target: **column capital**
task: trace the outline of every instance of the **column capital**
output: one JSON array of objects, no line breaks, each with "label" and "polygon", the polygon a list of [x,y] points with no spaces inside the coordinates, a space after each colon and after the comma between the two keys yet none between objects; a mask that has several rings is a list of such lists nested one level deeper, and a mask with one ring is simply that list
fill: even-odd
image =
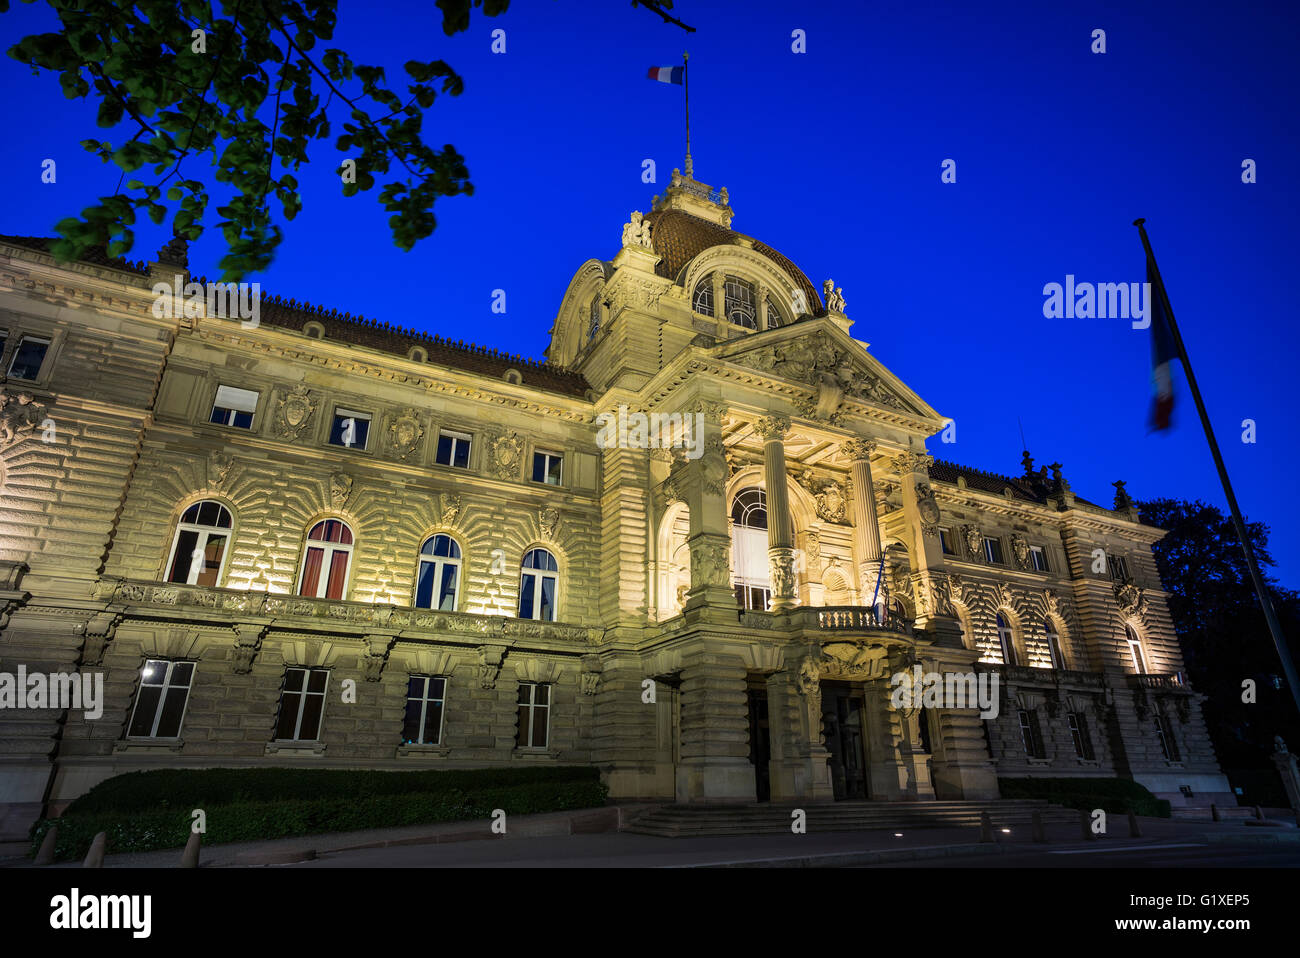
[{"label": "column capital", "polygon": [[874,440],[858,439],[849,439],[840,443],[840,450],[850,461],[868,460],[877,448],[877,444]]},{"label": "column capital", "polygon": [[908,451],[891,460],[891,465],[901,476],[919,472],[928,474],[928,469],[935,461],[933,456],[923,453],[917,453]]},{"label": "column capital", "polygon": [[693,411],[703,415],[708,423],[718,424],[729,408],[725,401],[704,397],[696,399],[693,405]]},{"label": "column capital", "polygon": [[782,416],[768,416],[756,420],[754,424],[755,429],[765,442],[782,441],[790,428],[790,418]]}]

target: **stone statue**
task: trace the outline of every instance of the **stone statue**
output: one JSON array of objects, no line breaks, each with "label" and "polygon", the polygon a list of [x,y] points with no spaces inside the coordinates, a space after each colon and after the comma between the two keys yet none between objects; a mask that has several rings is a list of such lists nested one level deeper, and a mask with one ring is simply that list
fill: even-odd
[{"label": "stone statue", "polygon": [[625,224],[623,228],[622,243],[624,247],[634,246],[640,244],[640,236],[642,228],[642,214],[638,211],[634,211],[631,215],[629,223]]}]

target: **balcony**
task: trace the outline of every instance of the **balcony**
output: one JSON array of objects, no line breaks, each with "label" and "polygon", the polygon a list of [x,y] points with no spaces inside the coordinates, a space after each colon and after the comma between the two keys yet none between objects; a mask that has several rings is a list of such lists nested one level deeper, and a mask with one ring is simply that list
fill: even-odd
[{"label": "balcony", "polygon": [[1140,690],[1169,691],[1186,693],[1190,694],[1191,690],[1184,675],[1180,673],[1142,673],[1128,676],[1130,687]]},{"label": "balcony", "polygon": [[318,628],[362,634],[379,630],[416,638],[434,638],[451,633],[479,639],[534,639],[584,645],[598,644],[604,630],[568,623],[548,622],[503,616],[402,607],[389,604],[322,599],[283,594],[104,578],[95,597],[108,600],[110,609],[153,610],[162,617],[173,618],[177,612],[188,618],[231,621],[254,619],[269,625],[296,619],[296,628]]},{"label": "balcony", "polygon": [[813,632],[885,632],[908,637],[913,637],[913,620],[884,610],[860,606],[837,606],[833,607],[800,607],[785,613],[775,613],[740,610],[739,621],[744,626],[760,630],[803,630]]}]

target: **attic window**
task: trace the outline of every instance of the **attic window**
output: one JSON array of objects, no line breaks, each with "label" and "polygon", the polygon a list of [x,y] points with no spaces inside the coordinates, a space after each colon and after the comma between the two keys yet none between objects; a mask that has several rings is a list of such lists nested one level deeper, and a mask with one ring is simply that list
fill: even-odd
[{"label": "attic window", "polygon": [[425,349],[419,346],[414,346],[408,351],[407,358],[414,362],[421,363],[427,362],[427,353]]},{"label": "attic window", "polygon": [[730,323],[749,329],[757,329],[757,314],[753,287],[748,282],[733,276],[727,276],[724,286],[726,317]]},{"label": "attic window", "polygon": [[693,295],[692,306],[694,311],[706,316],[714,317],[714,296],[712,275],[706,275],[697,284]]},{"label": "attic window", "polygon": [[780,327],[786,323],[775,301],[769,296],[766,302],[767,318],[766,325],[768,329]]},{"label": "attic window", "polygon": [[522,375],[517,369],[509,368],[503,374],[503,379],[509,383],[517,385],[522,383]]},{"label": "attic window", "polygon": [[307,337],[318,339],[323,339],[325,331],[323,326],[320,322],[314,321],[310,321],[304,325],[303,332]]},{"label": "attic window", "polygon": [[589,306],[589,310],[588,333],[587,337],[588,341],[594,339],[598,332],[600,327],[601,309],[600,295],[598,292],[592,299]]}]

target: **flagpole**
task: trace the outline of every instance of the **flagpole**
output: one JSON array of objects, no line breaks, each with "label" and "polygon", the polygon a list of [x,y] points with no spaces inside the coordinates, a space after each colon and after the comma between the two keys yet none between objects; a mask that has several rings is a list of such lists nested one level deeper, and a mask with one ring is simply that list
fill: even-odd
[{"label": "flagpole", "polygon": [[1144,224],[1144,217],[1133,221],[1138,230],[1155,279],[1156,293],[1160,298],[1180,360],[1206,436],[1230,510],[1233,523],[1244,553],[1254,588],[1262,608],[1297,709],[1300,712],[1300,684],[1292,658],[1249,541],[1245,525],[1183,342]]},{"label": "flagpole", "polygon": [[684,65],[683,70],[683,80],[685,104],[686,136],[685,174],[689,177],[693,176],[693,168],[690,147],[689,112],[689,93],[688,70],[689,53],[684,51],[683,56]]}]

